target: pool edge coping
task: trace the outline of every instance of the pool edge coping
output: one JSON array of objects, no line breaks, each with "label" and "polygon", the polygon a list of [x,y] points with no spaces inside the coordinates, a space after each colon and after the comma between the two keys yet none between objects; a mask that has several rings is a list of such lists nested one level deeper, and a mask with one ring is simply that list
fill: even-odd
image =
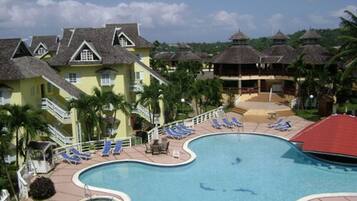
[{"label": "pool edge coping", "polygon": [[[272,137],[284,140],[290,143],[289,138],[268,133],[252,132],[230,132],[224,131],[226,132],[219,132],[203,134],[187,140],[184,143],[182,149],[187,152],[191,156],[188,160],[183,162],[172,164],[159,163],[142,160],[134,159],[124,159],[108,161],[95,164],[89,166],[78,171],[74,174],[72,178],[72,182],[79,187],[85,189],[85,184],[80,181],[79,178],[80,174],[88,170],[96,167],[113,163],[124,162],[136,162],[149,165],[165,167],[172,167],[186,165],[194,161],[197,156],[188,146],[191,142],[204,137],[216,135],[233,134],[247,134],[260,135]],[[312,194],[298,199],[297,201],[308,201],[312,199],[324,197],[348,196],[357,196],[357,193],[348,193],[343,192],[339,193],[332,193]],[[94,191],[109,193],[120,197],[124,201],[132,201],[129,195],[124,192],[91,186],[87,185],[88,189]]]}]

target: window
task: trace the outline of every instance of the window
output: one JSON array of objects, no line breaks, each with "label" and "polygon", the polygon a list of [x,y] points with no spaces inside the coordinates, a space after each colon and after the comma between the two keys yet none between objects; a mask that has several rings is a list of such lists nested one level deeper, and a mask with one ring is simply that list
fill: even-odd
[{"label": "window", "polygon": [[41,46],[37,51],[38,56],[39,55],[42,55],[46,53],[48,51],[43,47]]},{"label": "window", "polygon": [[0,105],[4,105],[10,103],[11,91],[7,89],[3,89],[5,88],[1,89],[0,90]]},{"label": "window", "polygon": [[94,59],[93,52],[92,52],[88,49],[83,49],[80,54],[80,60],[83,61],[93,61]]},{"label": "window", "polygon": [[101,85],[104,86],[108,86],[112,85],[111,75],[108,73],[102,73],[101,76]]},{"label": "window", "polygon": [[135,72],[135,80],[143,80],[144,78],[144,73],[142,72]]},{"label": "window", "polygon": [[4,95],[3,91],[0,91],[0,105],[4,105],[4,101],[5,103],[4,99]]},{"label": "window", "polygon": [[119,43],[121,47],[132,46],[133,46],[133,43],[130,41],[128,39],[124,34],[119,34],[118,39],[119,37]]},{"label": "window", "polygon": [[69,72],[67,81],[71,83],[79,83],[79,77],[77,73],[70,73]]}]

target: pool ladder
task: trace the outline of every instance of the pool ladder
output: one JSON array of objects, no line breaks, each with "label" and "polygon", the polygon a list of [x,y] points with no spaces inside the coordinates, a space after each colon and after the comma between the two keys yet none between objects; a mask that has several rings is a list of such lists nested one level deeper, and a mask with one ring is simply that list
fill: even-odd
[{"label": "pool ladder", "polygon": [[86,183],[84,186],[84,194],[85,198],[90,198],[91,199],[92,198],[92,194],[90,190],[88,185]]}]

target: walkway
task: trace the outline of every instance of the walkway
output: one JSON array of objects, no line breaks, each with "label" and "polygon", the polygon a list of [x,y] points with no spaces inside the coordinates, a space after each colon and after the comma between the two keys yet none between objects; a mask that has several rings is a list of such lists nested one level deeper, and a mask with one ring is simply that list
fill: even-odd
[{"label": "walkway", "polygon": [[[262,123],[244,122],[244,129],[228,129],[226,128],[217,130],[211,127],[209,121],[195,126],[196,133],[183,140],[170,140],[170,153],[174,150],[180,150],[180,159],[173,158],[169,153],[168,155],[153,155],[145,153],[145,146],[141,145],[129,148],[125,148],[121,154],[117,156],[101,157],[99,151],[91,160],[85,161],[78,165],[70,165],[66,163],[59,163],[50,177],[55,184],[56,191],[57,193],[49,200],[56,201],[77,201],[84,198],[84,190],[76,186],[72,181],[74,173],[82,169],[91,165],[107,161],[126,159],[135,159],[157,163],[174,164],[188,160],[191,156],[181,148],[185,141],[200,135],[217,132],[245,132],[268,133],[275,136],[279,136],[288,139],[295,135],[299,131],[312,123],[295,116],[291,116],[286,118],[291,121],[294,126],[292,130],[285,132],[276,131],[267,127],[267,123]],[[313,201],[335,201],[339,200],[341,201],[352,200],[356,201],[356,198],[344,198],[339,199],[326,198],[310,200]],[[240,117],[237,113],[227,113],[226,116],[231,117],[233,116]],[[92,195],[109,195],[101,192],[92,192]]]}]

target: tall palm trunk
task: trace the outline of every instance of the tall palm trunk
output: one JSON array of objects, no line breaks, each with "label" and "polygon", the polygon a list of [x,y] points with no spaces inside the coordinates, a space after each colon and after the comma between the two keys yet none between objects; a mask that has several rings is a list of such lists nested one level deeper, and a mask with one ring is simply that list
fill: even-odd
[{"label": "tall palm trunk", "polygon": [[1,161],[5,170],[5,172],[8,182],[9,182],[12,194],[15,196],[16,201],[18,201],[18,198],[15,190],[14,185],[13,183],[7,167],[7,163],[6,165],[5,161],[3,153],[1,156]]},{"label": "tall palm trunk", "polygon": [[19,144],[19,128],[17,128],[16,131],[16,166],[19,167],[19,146],[18,148]]}]

